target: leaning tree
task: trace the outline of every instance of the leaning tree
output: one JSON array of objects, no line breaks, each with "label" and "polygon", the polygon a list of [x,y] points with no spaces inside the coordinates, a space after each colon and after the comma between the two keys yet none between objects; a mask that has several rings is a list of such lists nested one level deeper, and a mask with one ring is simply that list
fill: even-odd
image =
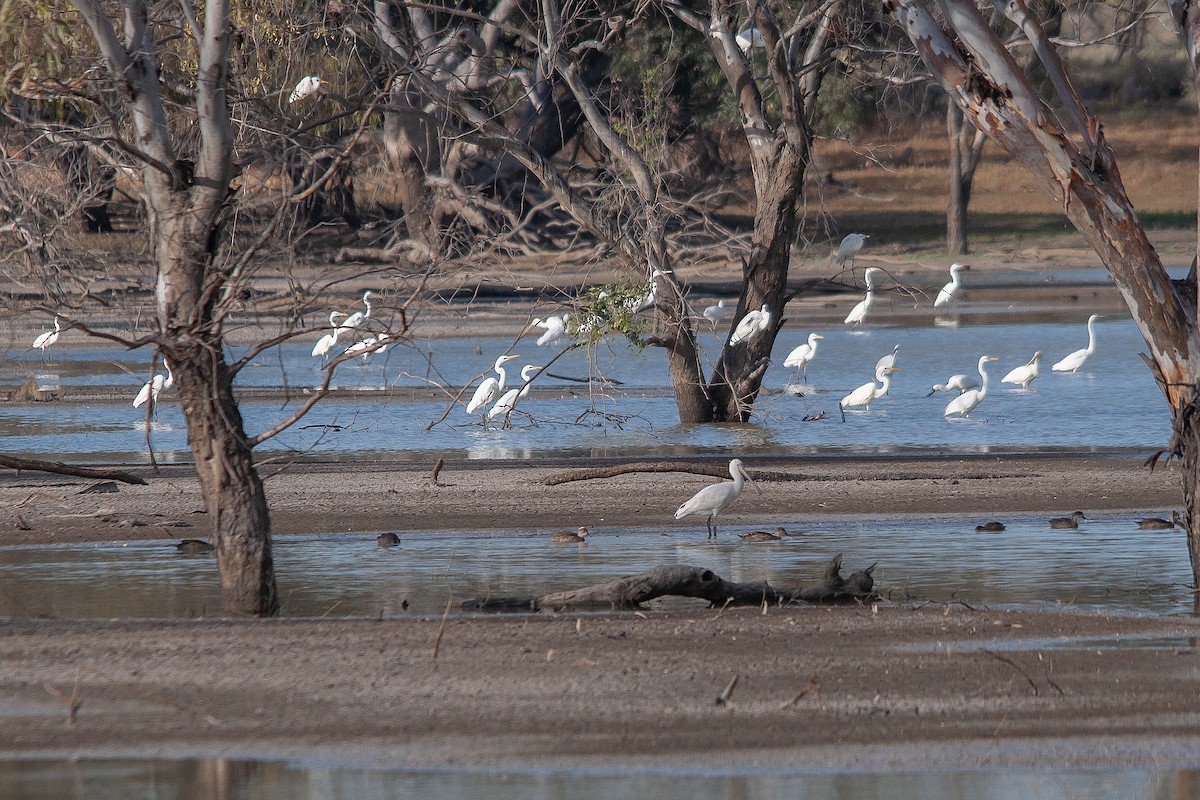
[{"label": "leaning tree", "polygon": [[[930,71],[970,121],[1019,162],[1049,193],[1099,256],[1128,306],[1149,350],[1147,361],[1168,401],[1173,419],[1173,434],[1165,453],[1180,459],[1191,565],[1196,583],[1200,586],[1200,512],[1196,505],[1200,488],[1200,370],[1195,271],[1184,281],[1172,281],[1146,234],[1125,191],[1114,152],[1106,140],[1101,123],[1082,102],[1050,37],[1023,0],[993,0],[994,8],[1011,23],[1011,33],[1032,48],[1046,77],[1044,95],[1021,67],[973,1],[960,0],[885,0],[884,8],[898,20]],[[1187,0],[1171,0],[1170,9],[1184,39],[1195,75],[1200,77],[1200,17]]]}]

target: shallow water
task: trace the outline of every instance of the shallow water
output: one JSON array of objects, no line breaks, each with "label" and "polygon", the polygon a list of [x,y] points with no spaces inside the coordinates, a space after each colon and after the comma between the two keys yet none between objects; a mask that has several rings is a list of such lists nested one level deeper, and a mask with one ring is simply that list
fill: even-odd
[{"label": "shallow water", "polygon": [[[843,517],[779,523],[805,535],[767,543],[745,543],[735,535],[755,528],[725,521],[715,542],[708,541],[703,526],[689,520],[659,527],[607,528],[601,520],[589,520],[593,534],[586,545],[549,543],[549,532],[481,531],[456,533],[404,532],[399,547],[379,548],[373,535],[331,535],[276,538],[275,565],[284,616],[393,617],[408,614],[437,614],[472,597],[541,594],[595,583],[673,563],[706,567],[733,581],[767,581],[778,587],[795,587],[818,581],[830,557],[845,553],[845,573],[877,563],[876,586],[890,601],[904,605],[964,603],[974,607],[1075,608],[1121,613],[1186,613],[1190,608],[1188,560],[1182,531],[1138,532],[1134,516],[1107,516],[1085,522],[1079,531],[1049,529],[1045,516],[1013,515],[1004,533],[978,533],[973,527],[984,520],[908,516],[885,520]],[[13,546],[0,548],[0,617],[194,617],[220,613],[219,584],[213,557],[178,555],[172,540],[107,544]],[[670,600],[675,605],[700,601]]]},{"label": "shallow water", "polygon": [[952,800],[1015,800],[1037,796],[1040,800],[1111,799],[1170,800],[1196,796],[1197,771],[1164,769],[915,771],[905,772],[840,772],[760,769],[723,773],[712,770],[630,772],[626,771],[424,770],[328,765],[304,761],[251,761],[220,759],[186,760],[56,760],[0,761],[0,795],[8,800],[154,800],[185,797],[197,800],[231,800],[236,797],[269,800],[380,800],[402,797],[474,800],[480,797],[510,797],[535,800],[654,798],[658,800],[767,800],[804,797],[813,800],[866,800],[873,798],[924,800],[931,797]]},{"label": "shallow water", "polygon": [[[550,455],[622,456],[676,454],[992,452],[1046,450],[1149,452],[1163,447],[1170,434],[1167,406],[1138,354],[1145,346],[1129,318],[1102,320],[1097,324],[1097,352],[1077,375],[1051,374],[1051,363],[1086,344],[1085,313],[1070,322],[945,326],[869,327],[862,332],[827,329],[801,398],[781,391],[796,379],[782,363],[789,350],[806,340],[809,330],[790,327],[779,338],[752,424],[681,426],[668,385],[665,353],[654,348],[639,352],[616,339],[568,353],[535,381],[510,430],[483,429],[476,416],[465,414],[466,395],[441,424],[425,428],[444,414],[454,393],[484,371],[512,344],[506,340],[445,339],[411,348],[395,347],[375,362],[342,365],[335,381],[349,393],[324,399],[301,424],[263,445],[259,452],[331,458],[382,458],[426,460],[435,453],[454,458],[526,458]],[[145,414],[122,399],[117,402],[47,403],[0,407],[0,433],[8,453],[77,461],[144,462],[147,458]],[[124,350],[63,348],[46,364],[28,355],[0,366],[0,379],[17,382],[33,374],[44,387],[134,397],[146,369]],[[240,388],[270,392],[273,400],[252,394],[241,405],[251,435],[283,420],[305,399],[304,388],[316,385],[321,375],[307,343],[296,343],[260,359],[238,376]],[[973,375],[980,355],[1000,357],[992,366],[989,396],[968,420],[942,418],[949,395],[926,396],[931,386],[958,372]],[[189,459],[182,414],[168,391],[149,430],[158,461],[166,463]],[[866,411],[850,411],[842,422],[837,401],[872,376],[876,359],[901,345],[890,393]],[[1036,349],[1043,351],[1042,374],[1027,392],[998,382],[1005,371],[1025,363]],[[554,353],[526,338],[513,349],[523,357],[512,364],[545,363]],[[603,386],[563,380],[601,375],[614,383]],[[704,335],[705,352],[717,352],[717,336]]]}]

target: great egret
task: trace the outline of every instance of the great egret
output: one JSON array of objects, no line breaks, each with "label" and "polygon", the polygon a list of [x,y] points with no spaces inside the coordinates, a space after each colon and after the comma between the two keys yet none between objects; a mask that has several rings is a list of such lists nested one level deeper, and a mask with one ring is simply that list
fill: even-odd
[{"label": "great egret", "polygon": [[768,305],[764,303],[760,310],[748,312],[738,323],[729,341],[729,345],[734,345],[742,341],[750,339],[767,329],[771,322],[772,315]]},{"label": "great egret", "polygon": [[761,30],[752,25],[735,35],[735,42],[744,54],[748,54],[752,47],[761,48],[765,47],[765,40]]},{"label": "great egret", "polygon": [[569,318],[565,313],[560,316],[552,315],[544,319],[534,319],[530,326],[541,328],[545,331],[539,337],[535,343],[540,346],[556,343],[566,334],[566,326]]},{"label": "great egret", "polygon": [[898,344],[894,346],[893,351],[877,360],[875,368],[877,372],[881,369],[894,370],[899,348]]},{"label": "great egret", "polygon": [[992,521],[976,526],[976,532],[1003,532],[1006,528],[1003,522],[996,521]]},{"label": "great egret", "polygon": [[138,408],[150,401],[152,409],[157,403],[157,398],[162,390],[170,388],[173,384],[173,375],[168,362],[164,361],[165,374],[156,374],[141,387],[133,402],[133,407]]},{"label": "great egret", "polygon": [[54,326],[53,330],[43,332],[36,337],[32,344],[32,348],[41,350],[44,352],[58,340],[61,330],[59,316],[55,314],[54,321]]},{"label": "great egret", "polygon": [[1051,519],[1049,524],[1052,529],[1077,529],[1080,520],[1085,520],[1087,519],[1083,512],[1079,511],[1075,511],[1069,517],[1060,517]]},{"label": "great egret", "polygon": [[839,403],[839,409],[844,417],[845,409],[861,406],[869,411],[871,402],[886,395],[890,387],[890,374],[899,369],[882,367],[876,369],[875,378],[881,385],[877,387],[874,382],[865,383],[844,397]]},{"label": "great egret", "polygon": [[819,341],[825,339],[822,335],[815,333],[810,333],[807,343],[795,347],[784,360],[784,366],[802,370],[803,378],[806,382],[807,367],[816,356]]},{"label": "great egret", "polygon": [[344,330],[360,327],[370,316],[372,311],[372,305],[370,299],[374,294],[372,290],[365,290],[362,300],[365,306],[365,311],[359,311],[350,315],[341,323],[340,327]]},{"label": "great egret", "polygon": [[1031,382],[1039,376],[1040,372],[1039,362],[1040,358],[1040,351],[1036,351],[1028,364],[1010,370],[1002,379],[1002,383],[1008,383],[1018,385],[1023,389],[1028,389]]},{"label": "great egret", "polygon": [[958,263],[955,263],[949,268],[951,279],[940,291],[934,303],[934,308],[940,308],[948,305],[956,299],[956,294],[961,286],[960,271],[970,268]]},{"label": "great egret", "polygon": [[716,538],[715,519],[721,510],[734,502],[741,494],[747,482],[761,495],[762,491],[747,473],[741,459],[732,459],[729,465],[729,471],[733,481],[710,485],[700,490],[678,508],[674,515],[676,520],[693,515],[705,515],[709,538]]},{"label": "great egret", "polygon": [[577,533],[565,532],[556,532],[551,535],[551,541],[555,543],[584,543],[590,531],[585,527],[580,527]]},{"label": "great egret", "polygon": [[646,293],[640,298],[631,298],[626,301],[626,306],[634,313],[639,313],[648,310],[653,307],[656,301],[658,284],[656,280],[664,274],[662,271],[656,268],[652,271]]},{"label": "great egret", "polygon": [[1052,370],[1058,372],[1076,372],[1095,351],[1095,343],[1094,322],[1101,317],[1097,314],[1092,314],[1087,321],[1087,327],[1089,339],[1087,347],[1074,352],[1052,365]]},{"label": "great egret", "polygon": [[502,355],[495,360],[494,369],[499,378],[488,377],[480,384],[467,407],[467,413],[473,413],[478,409],[484,408],[486,413],[486,408],[500,394],[504,391],[506,380],[506,371],[502,365],[509,361],[520,357],[516,355]]},{"label": "great egret", "polygon": [[352,344],[345,349],[344,354],[352,356],[362,355],[364,365],[373,355],[386,352],[391,337],[386,332],[376,335],[372,335]]},{"label": "great egret", "polygon": [[712,324],[714,329],[718,323],[727,317],[734,310],[726,306],[727,301],[724,299],[719,299],[717,304],[706,307],[703,312],[703,317],[707,319]]},{"label": "great egret", "polygon": [[972,378],[964,374],[956,374],[949,377],[945,384],[934,384],[927,397],[931,396],[935,393],[942,392],[956,391],[960,394],[971,389],[978,387],[979,383]]},{"label": "great egret", "polygon": [[336,311],[332,311],[329,316],[329,324],[332,329],[332,331],[324,335],[317,341],[312,350],[312,356],[325,358],[336,344],[342,330],[336,323],[336,318],[340,316],[343,317],[348,316],[342,312]]},{"label": "great egret", "polygon": [[319,76],[309,75],[301,78],[291,93],[288,100],[289,104],[293,104],[308,97],[318,91],[324,83],[324,82]]},{"label": "great egret", "polygon": [[502,418],[506,427],[508,423],[508,417],[521,399],[528,395],[532,379],[535,372],[542,368],[536,365],[525,365],[521,371],[523,386],[519,389],[510,389],[502,394],[500,398],[488,413],[488,419]]},{"label": "great egret", "polygon": [[873,279],[874,273],[879,272],[879,268],[868,268],[864,274],[864,279],[866,286],[866,293],[864,297],[850,312],[844,320],[844,324],[851,324],[857,327],[862,324],[873,302],[874,283]]},{"label": "great egret", "polygon": [[752,542],[757,542],[780,541],[787,532],[782,527],[776,529],[775,533],[764,531],[755,531],[743,534],[738,534],[739,538],[745,541]]},{"label": "great egret", "polygon": [[984,365],[991,361],[997,361],[998,358],[985,355],[981,357],[978,363],[978,371],[982,380],[980,388],[966,391],[950,401],[943,412],[945,417],[957,414],[961,417],[966,417],[986,398],[988,386],[988,376]]},{"label": "great egret", "polygon": [[839,266],[843,265],[845,261],[849,259],[853,267],[854,258],[863,247],[869,235],[860,233],[850,233],[844,237],[839,246],[835,259],[835,263]]}]

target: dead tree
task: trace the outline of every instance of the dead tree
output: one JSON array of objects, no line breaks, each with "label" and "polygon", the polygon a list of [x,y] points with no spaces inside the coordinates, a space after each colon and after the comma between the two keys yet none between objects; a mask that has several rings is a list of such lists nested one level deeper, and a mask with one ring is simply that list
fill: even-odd
[{"label": "dead tree", "polygon": [[[1023,166],[1061,206],[1066,215],[1097,253],[1114,280],[1150,351],[1149,360],[1173,414],[1173,436],[1165,452],[1180,459],[1187,514],[1189,551],[1194,577],[1200,580],[1200,515],[1196,506],[1200,484],[1200,349],[1197,345],[1197,299],[1194,283],[1173,283],[1146,235],[1124,190],[1115,155],[1105,139],[1102,126],[1079,99],[1049,37],[1021,0],[993,0],[996,8],[1032,48],[1047,76],[1051,94],[1043,98],[973,2],[962,0],[885,0],[884,9],[899,21],[931,73],[967,118]],[[1172,0],[1169,7],[1182,32],[1194,70],[1200,55],[1200,18],[1186,1]]]}]

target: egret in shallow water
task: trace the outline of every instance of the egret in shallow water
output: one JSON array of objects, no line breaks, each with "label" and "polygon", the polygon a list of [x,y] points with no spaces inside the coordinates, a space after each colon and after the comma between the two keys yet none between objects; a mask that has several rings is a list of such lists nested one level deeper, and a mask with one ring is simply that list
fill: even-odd
[{"label": "egret in shallow water", "polygon": [[372,290],[365,290],[362,300],[365,306],[365,311],[358,311],[348,316],[340,325],[341,329],[346,330],[359,327],[370,317],[372,310],[372,305],[370,299],[374,294]]},{"label": "egret in shallow water", "polygon": [[312,350],[312,356],[322,358],[327,357],[329,353],[336,344],[339,337],[343,329],[336,322],[336,318],[348,316],[342,312],[336,311],[332,311],[329,316],[329,324],[332,329],[332,331],[325,334],[317,341]]},{"label": "egret in shallow water", "polygon": [[724,299],[720,299],[715,305],[711,305],[705,308],[703,312],[703,317],[708,320],[713,325],[714,331],[717,324],[733,312],[734,309],[727,306],[728,301]]},{"label": "egret in shallow water", "polygon": [[716,538],[715,519],[723,509],[734,502],[742,493],[747,483],[759,493],[762,491],[747,473],[741,459],[733,459],[728,466],[733,482],[724,482],[708,486],[699,491],[679,507],[675,514],[676,520],[693,515],[705,515],[709,538]]},{"label": "egret in shallow water", "polygon": [[738,323],[729,341],[729,345],[734,345],[742,341],[747,340],[766,330],[771,322],[772,315],[768,305],[764,303],[760,310],[748,312]]},{"label": "egret in shallow water", "polygon": [[850,312],[845,319],[843,323],[853,325],[857,327],[861,326],[873,302],[874,284],[873,277],[875,273],[881,271],[877,268],[868,268],[864,274],[864,279],[866,286],[866,293],[864,297]]},{"label": "egret in shallow water", "polygon": [[850,260],[852,267],[855,256],[864,248],[865,242],[869,235],[860,233],[850,233],[844,237],[839,246],[835,259],[835,263],[839,266],[843,265],[845,261]]},{"label": "egret in shallow water", "polygon": [[564,313],[558,316],[552,315],[544,319],[534,319],[530,325],[545,330],[536,341],[537,345],[542,346],[558,342],[566,333],[566,327],[569,320],[569,315]]},{"label": "egret in shallow water", "polygon": [[58,340],[61,330],[59,315],[56,314],[54,318],[54,325],[53,330],[43,332],[36,337],[32,344],[32,348],[42,350],[44,354],[46,350]]},{"label": "egret in shallow water", "polygon": [[934,308],[941,308],[947,306],[956,299],[956,294],[961,286],[960,271],[969,268],[961,264],[955,263],[949,268],[951,279],[939,292],[934,303]]},{"label": "egret in shallow water", "polygon": [[985,355],[981,357],[978,363],[978,371],[982,380],[980,388],[966,391],[950,401],[943,412],[946,417],[957,414],[961,417],[966,417],[986,398],[988,387],[988,376],[984,365],[991,361],[997,361],[998,358]]},{"label": "egret in shallow water", "polygon": [[795,347],[787,356],[784,361],[784,366],[802,370],[803,379],[807,381],[807,368],[817,353],[818,341],[825,339],[822,335],[815,333],[810,333],[807,343]]},{"label": "egret in shallow water", "polygon": [[960,394],[964,392],[979,386],[978,381],[964,374],[956,374],[949,377],[945,384],[934,384],[926,397],[932,396],[934,393],[956,391]]},{"label": "egret in shallow water", "polygon": [[1087,347],[1074,352],[1052,365],[1052,370],[1058,372],[1075,372],[1088,360],[1095,350],[1095,343],[1094,322],[1101,317],[1097,314],[1092,314],[1087,321],[1087,327],[1089,339]]},{"label": "egret in shallow water", "polygon": [[156,374],[141,387],[133,402],[133,407],[137,409],[149,401],[152,408],[156,406],[157,398],[162,390],[170,388],[173,384],[173,376],[169,363],[164,361],[165,374]]},{"label": "egret in shallow water", "polygon": [[1030,383],[1040,375],[1040,351],[1036,351],[1028,363],[1024,365],[1011,370],[1001,379],[1002,383],[1006,383],[1018,385],[1023,389],[1028,389]]},{"label": "egret in shallow water", "polygon": [[500,398],[488,413],[488,419],[503,419],[504,425],[508,426],[508,417],[521,399],[528,395],[531,382],[535,372],[542,368],[536,365],[525,365],[520,372],[523,383],[523,387],[510,389],[502,394]]},{"label": "egret in shallow water", "polygon": [[507,377],[503,364],[520,356],[514,355],[502,355],[495,360],[494,369],[499,378],[488,377],[480,384],[467,407],[467,413],[474,413],[477,409],[486,408],[500,394],[504,391]]},{"label": "egret in shallow water", "polygon": [[862,407],[869,412],[871,403],[875,400],[886,395],[890,387],[890,373],[900,370],[896,368],[878,367],[874,378],[882,384],[878,388],[874,382],[865,383],[844,397],[838,404],[844,420],[846,408]]},{"label": "egret in shallow water", "polygon": [[893,351],[877,360],[875,367],[877,372],[881,369],[886,369],[890,371],[894,371],[900,345],[894,345]]}]

